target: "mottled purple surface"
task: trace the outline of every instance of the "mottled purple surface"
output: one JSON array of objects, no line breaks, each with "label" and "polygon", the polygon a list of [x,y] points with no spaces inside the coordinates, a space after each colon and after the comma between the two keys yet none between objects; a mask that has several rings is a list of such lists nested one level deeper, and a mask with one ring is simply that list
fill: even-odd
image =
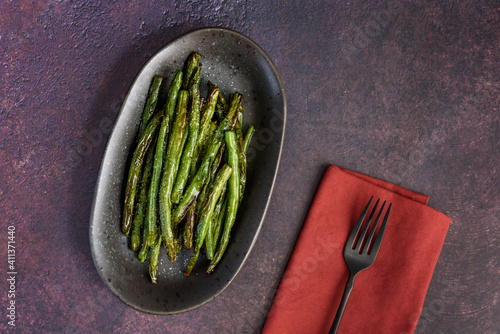
[{"label": "mottled purple surface", "polygon": [[[500,103],[499,58],[500,26],[498,2],[489,0],[451,4],[435,0],[420,4],[406,1],[355,1],[332,3],[328,1],[288,1],[286,6],[265,1],[195,1],[131,4],[114,1],[50,1],[1,1],[0,6],[0,207],[2,214],[0,241],[2,261],[0,333],[11,328],[7,324],[7,225],[16,225],[17,314],[16,327],[18,333],[48,332],[193,333],[259,333],[324,167],[331,163],[386,180],[431,196],[429,205],[453,218],[426,300],[416,333],[500,333],[500,203]],[[207,26],[224,26],[242,32],[262,46],[275,62],[282,75],[288,99],[288,118],[282,161],[268,215],[252,254],[238,277],[219,297],[197,310],[173,316],[148,316],[126,306],[108,291],[95,270],[90,253],[88,225],[94,186],[110,128],[127,90],[145,61],[170,40],[192,29]]]}]

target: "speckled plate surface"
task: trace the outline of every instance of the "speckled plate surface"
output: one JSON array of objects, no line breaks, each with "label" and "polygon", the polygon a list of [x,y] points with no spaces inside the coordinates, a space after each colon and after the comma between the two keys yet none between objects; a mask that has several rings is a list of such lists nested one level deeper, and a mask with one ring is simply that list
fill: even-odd
[{"label": "speckled plate surface", "polygon": [[[263,221],[270,199],[279,163],[286,119],[286,103],[283,86],[278,73],[269,56],[254,42],[237,32],[220,28],[205,28],[190,32],[172,41],[151,58],[138,75],[125,100],[108,143],[97,182],[90,222],[90,238],[92,254],[97,270],[106,285],[117,297],[131,307],[144,312],[158,314],[172,314],[187,311],[202,305],[221,293],[233,280],[246,260],[255,242]],[[248,173],[246,190],[226,253],[214,272],[208,276],[205,272],[209,262],[201,256],[191,276],[186,278],[183,273],[191,254],[191,250],[183,250],[176,262],[171,263],[163,251],[160,256],[157,286],[150,283],[147,263],[141,263],[133,252],[128,249],[128,240],[120,232],[123,183],[128,153],[137,130],[150,83],[154,75],[164,75],[169,83],[175,70],[181,68],[187,56],[194,51],[201,53],[202,78],[201,93],[206,94],[206,82],[210,80],[218,85],[225,97],[236,90],[244,95],[243,105],[245,110],[244,129],[251,123],[257,128],[248,152]]]}]

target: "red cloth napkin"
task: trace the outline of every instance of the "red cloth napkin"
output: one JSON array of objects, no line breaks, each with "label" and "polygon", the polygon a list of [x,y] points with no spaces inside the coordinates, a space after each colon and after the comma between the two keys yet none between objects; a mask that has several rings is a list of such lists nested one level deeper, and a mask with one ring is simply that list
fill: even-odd
[{"label": "red cloth napkin", "polygon": [[328,333],[336,314],[349,273],[343,254],[344,246],[357,220],[372,195],[393,205],[381,247],[374,264],[356,277],[353,290],[348,301],[338,332],[342,334],[378,333],[389,334],[413,333],[422,309],[427,289],[447,232],[451,219],[443,214],[427,206],[428,197],[380,180],[334,166],[329,166],[318,189],[278,290],[263,330],[263,334],[276,333]]}]

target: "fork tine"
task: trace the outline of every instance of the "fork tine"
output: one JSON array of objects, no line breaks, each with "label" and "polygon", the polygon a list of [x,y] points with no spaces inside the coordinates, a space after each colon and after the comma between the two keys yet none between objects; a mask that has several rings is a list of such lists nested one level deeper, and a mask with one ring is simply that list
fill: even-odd
[{"label": "fork tine", "polygon": [[370,251],[370,247],[372,240],[373,237],[376,230],[386,203],[386,201],[384,201],[381,208],[371,229],[369,236],[368,236],[365,244],[366,246],[363,250],[363,251],[366,255]]},{"label": "fork tine", "polygon": [[372,249],[369,253],[374,253],[375,257],[376,256],[380,247],[385,230],[389,216],[391,210],[392,204],[393,203],[391,203],[388,208],[383,221],[376,238],[375,239]]},{"label": "fork tine", "polygon": [[373,196],[372,196],[365,208],[361,214],[355,226],[350,235],[346,244],[346,247],[350,247],[352,249],[354,245],[354,242],[364,219],[367,213],[373,199]]},{"label": "fork tine", "polygon": [[357,242],[355,250],[359,253],[361,253],[362,249],[361,248],[364,244],[366,245],[368,244],[363,242],[366,234],[370,225],[377,208],[379,203],[380,199],[378,199],[375,204],[361,233],[357,239]]}]

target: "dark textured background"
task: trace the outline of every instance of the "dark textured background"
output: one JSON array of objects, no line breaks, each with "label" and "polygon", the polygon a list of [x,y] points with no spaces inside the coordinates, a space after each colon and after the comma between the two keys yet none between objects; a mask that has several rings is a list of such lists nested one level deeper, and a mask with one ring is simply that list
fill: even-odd
[{"label": "dark textured background", "polygon": [[[6,272],[7,225],[16,225],[18,333],[48,332],[197,333],[259,333],[315,190],[326,165],[332,163],[393,182],[410,189],[430,195],[430,206],[452,217],[452,222],[429,289],[416,333],[500,333],[500,177],[499,50],[500,34],[499,3],[492,0],[449,3],[435,0],[420,4],[407,1],[287,1],[287,5],[258,1],[193,1],[131,4],[115,1],[1,1],[0,8],[0,189],[2,270]],[[192,29],[206,26],[225,26],[243,33],[261,45],[275,62],[284,80],[288,103],[288,118],[282,160],[272,201],[259,238],[243,270],[226,291],[200,309],[174,316],[153,316],[140,313],[122,303],[108,291],[95,270],[90,254],[88,224],[95,182],[112,122],[132,81],[147,59],[173,38]],[[1,275],[1,332],[6,332],[6,274]]]}]

